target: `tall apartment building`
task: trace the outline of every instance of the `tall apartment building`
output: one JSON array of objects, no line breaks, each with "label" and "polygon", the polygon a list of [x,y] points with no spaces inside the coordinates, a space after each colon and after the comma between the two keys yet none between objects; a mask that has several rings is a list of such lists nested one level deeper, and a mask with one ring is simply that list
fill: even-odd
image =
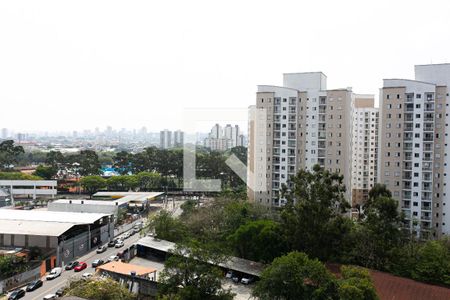
[{"label": "tall apartment building", "polygon": [[313,73],[294,73],[284,74],[283,87],[263,85],[258,86],[256,106],[252,107],[254,118],[250,119],[249,130],[248,169],[249,199],[269,206],[283,206],[286,200],[281,198],[280,191],[283,185],[292,188],[289,178],[297,173],[301,169],[311,169],[314,165],[318,164],[328,170],[338,172],[344,176],[344,182],[347,187],[346,198],[351,202],[351,169],[352,119],[354,103],[354,95],[350,89],[326,90],[326,76],[320,72]]},{"label": "tall apartment building", "polygon": [[176,147],[183,147],[184,143],[184,132],[180,130],[177,130],[173,132],[173,146]]},{"label": "tall apartment building", "polygon": [[419,236],[425,238],[431,235],[439,237],[450,234],[450,193],[448,181],[450,174],[448,156],[449,149],[448,140],[450,118],[448,112],[450,100],[448,87],[450,86],[450,63],[441,65],[424,65],[415,67],[415,80],[399,79],[386,79],[380,93],[380,151],[379,174],[380,182],[386,184],[398,201],[401,210],[406,216],[406,225]]},{"label": "tall apartment building", "polygon": [[369,190],[377,183],[378,149],[378,145],[379,113],[378,108],[374,108],[374,95],[355,95],[353,118],[352,157],[352,177],[351,181],[352,197],[352,205],[362,205],[367,201]]},{"label": "tall apartment building", "polygon": [[240,133],[239,125],[235,125],[227,124],[223,129],[219,124],[215,124],[212,128],[207,138],[205,138],[203,142],[203,146],[212,150],[217,151],[225,151],[237,146],[245,146],[244,137]]},{"label": "tall apartment building", "polygon": [[184,132],[180,130],[174,131],[173,132],[166,129],[160,132],[160,148],[163,149],[169,149],[175,147],[183,147],[184,143]]},{"label": "tall apartment building", "polygon": [[160,148],[163,149],[167,149],[172,148],[172,132],[166,129],[160,132]]}]

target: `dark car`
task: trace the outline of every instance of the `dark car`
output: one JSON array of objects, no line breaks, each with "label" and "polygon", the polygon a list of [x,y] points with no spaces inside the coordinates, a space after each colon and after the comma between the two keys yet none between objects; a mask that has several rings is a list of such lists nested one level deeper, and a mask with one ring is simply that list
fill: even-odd
[{"label": "dark car", "polygon": [[114,247],[117,241],[117,239],[116,239],[114,240],[113,240],[108,243],[108,247]]},{"label": "dark car", "polygon": [[104,262],[102,259],[97,259],[93,261],[92,264],[92,268],[95,268],[105,263]]},{"label": "dark car", "polygon": [[40,279],[38,279],[36,280],[31,282],[27,285],[26,290],[28,292],[33,291],[39,288],[40,287],[42,287],[43,283]]},{"label": "dark car", "polygon": [[241,277],[239,275],[235,275],[232,277],[232,281],[235,283],[239,283],[241,281]]},{"label": "dark car", "polygon": [[25,296],[25,291],[22,289],[18,289],[14,291],[13,291],[8,298],[8,300],[14,300],[19,299]]},{"label": "dark car", "polygon": [[78,261],[73,261],[69,263],[65,268],[67,270],[71,270],[77,266],[78,265]]},{"label": "dark car", "polygon": [[58,297],[60,297],[64,295],[66,288],[67,287],[62,287],[58,289],[55,293]]}]

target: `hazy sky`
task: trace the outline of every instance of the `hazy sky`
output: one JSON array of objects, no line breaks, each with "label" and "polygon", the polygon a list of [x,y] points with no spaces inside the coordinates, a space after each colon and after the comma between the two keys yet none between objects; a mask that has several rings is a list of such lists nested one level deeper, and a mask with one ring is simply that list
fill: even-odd
[{"label": "hazy sky", "polygon": [[328,88],[349,87],[360,93],[377,93],[383,78],[402,77],[413,78],[413,64],[450,62],[450,1],[306,1],[195,1],[191,0],[171,1],[0,1],[0,126],[18,130],[65,130],[112,126],[116,128],[146,126],[151,132],[165,128],[174,129],[181,128],[184,108],[245,108],[254,103],[257,84],[282,84],[282,72],[322,71],[328,76]]}]

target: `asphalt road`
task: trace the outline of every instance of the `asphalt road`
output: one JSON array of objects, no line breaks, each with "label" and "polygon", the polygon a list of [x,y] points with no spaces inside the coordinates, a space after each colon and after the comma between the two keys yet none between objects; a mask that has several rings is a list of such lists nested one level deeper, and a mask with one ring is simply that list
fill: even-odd
[{"label": "asphalt road", "polygon": [[92,274],[96,271],[91,266],[92,262],[97,259],[102,259],[104,260],[113,255],[115,255],[119,252],[129,247],[140,239],[139,233],[137,233],[124,241],[124,246],[120,248],[109,248],[103,253],[97,254],[95,249],[89,253],[82,257],[77,260],[80,262],[87,262],[88,267],[80,272],[77,273],[72,270],[69,271],[63,270],[62,274],[57,278],[53,280],[46,281],[43,277],[43,286],[34,291],[26,293],[24,300],[42,300],[44,296],[49,294],[53,294],[60,288],[66,285],[69,279],[74,278],[72,277],[79,278],[83,275],[82,274],[87,272]]}]

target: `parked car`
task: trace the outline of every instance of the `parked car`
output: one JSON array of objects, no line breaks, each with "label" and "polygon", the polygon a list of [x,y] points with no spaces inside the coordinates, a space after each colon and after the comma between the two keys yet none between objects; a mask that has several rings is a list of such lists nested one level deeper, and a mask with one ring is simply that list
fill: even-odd
[{"label": "parked car", "polygon": [[138,222],[136,222],[133,227],[135,229],[139,229],[139,230],[143,227],[143,223],[140,221]]},{"label": "parked car", "polygon": [[227,279],[232,279],[233,275],[233,271],[229,270],[228,270],[225,276]]},{"label": "parked car", "polygon": [[55,292],[56,296],[61,297],[64,295],[66,288],[67,287],[62,287],[60,288]]},{"label": "parked car", "polygon": [[96,252],[97,254],[102,253],[106,251],[108,247],[108,245],[104,244],[106,245],[102,245],[98,246]]},{"label": "parked car", "polygon": [[246,284],[247,285],[253,282],[254,280],[254,278],[250,276],[246,276],[242,278],[241,281],[242,284]]},{"label": "parked car", "polygon": [[46,277],[47,280],[52,280],[60,276],[62,272],[62,268],[56,267],[55,269],[54,267]]},{"label": "parked car", "polygon": [[87,264],[84,262],[79,262],[77,266],[74,267],[74,271],[77,272],[79,272],[87,268]]},{"label": "parked car", "polygon": [[237,275],[234,275],[232,278],[233,282],[235,283],[239,283],[241,281],[241,277]]},{"label": "parked car", "polygon": [[122,240],[118,240],[115,245],[115,248],[120,248],[124,246],[124,242]]},{"label": "parked car", "polygon": [[102,259],[97,259],[93,261],[92,264],[92,268],[95,268],[105,263],[104,262]]},{"label": "parked car", "polygon": [[109,262],[114,261],[118,261],[120,258],[118,256],[114,255],[112,256],[111,256],[106,260]]},{"label": "parked car", "polygon": [[88,279],[92,277],[94,275],[91,273],[87,272],[83,274],[82,277],[84,279]]},{"label": "parked car", "polygon": [[57,299],[58,296],[55,294],[49,294],[45,296],[44,295],[43,300],[53,300]]},{"label": "parked car", "polygon": [[40,287],[42,287],[43,283],[40,279],[36,279],[38,280],[35,280],[31,282],[27,285],[26,290],[28,292],[33,291],[39,288]]},{"label": "parked car", "polygon": [[65,268],[67,270],[71,270],[77,266],[79,262],[77,261],[71,261],[73,262],[69,262],[68,266],[67,264]]},{"label": "parked car", "polygon": [[115,239],[113,240],[108,243],[108,247],[114,247],[117,241],[117,239]]},{"label": "parked car", "polygon": [[8,300],[14,300],[19,299],[25,296],[25,291],[22,289],[18,289],[16,290],[15,290],[9,295]]}]

